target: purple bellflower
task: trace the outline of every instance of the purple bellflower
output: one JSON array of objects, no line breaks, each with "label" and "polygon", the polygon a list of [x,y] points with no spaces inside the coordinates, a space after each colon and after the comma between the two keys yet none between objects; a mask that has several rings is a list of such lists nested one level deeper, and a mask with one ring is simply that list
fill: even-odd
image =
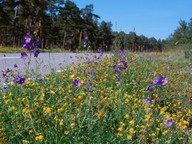
[{"label": "purple bellflower", "polygon": [[151,97],[150,99],[149,97],[145,99],[145,102],[148,106],[150,104],[152,100],[151,101]]},{"label": "purple bellflower", "polygon": [[39,50],[35,50],[33,51],[34,57],[38,57],[38,56],[40,52]]},{"label": "purple bellflower", "polygon": [[81,84],[80,80],[76,79],[74,80],[74,84],[76,87],[80,87],[81,85]]},{"label": "purple bellflower", "polygon": [[173,125],[173,123],[172,119],[167,119],[165,123],[167,127],[169,127]]},{"label": "purple bellflower", "polygon": [[149,86],[145,89],[148,91],[152,92],[153,91],[153,87],[151,85],[147,85]]},{"label": "purple bellflower", "polygon": [[26,60],[28,57],[27,53],[23,52],[21,54],[21,59]]},{"label": "purple bellflower", "polygon": [[159,76],[155,77],[155,78],[152,82],[153,84],[158,85],[166,85],[168,82],[166,77]]},{"label": "purple bellflower", "polygon": [[15,79],[16,83],[21,84],[25,83],[25,78],[23,78],[18,75],[15,77]]},{"label": "purple bellflower", "polygon": [[17,68],[19,66],[16,64],[14,64],[14,68]]}]

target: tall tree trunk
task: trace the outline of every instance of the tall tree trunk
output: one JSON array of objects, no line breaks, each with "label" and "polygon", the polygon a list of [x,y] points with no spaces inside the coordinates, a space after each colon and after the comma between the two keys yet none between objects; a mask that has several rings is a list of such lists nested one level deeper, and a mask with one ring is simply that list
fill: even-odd
[{"label": "tall tree trunk", "polygon": [[0,29],[0,46],[2,46],[2,31]]},{"label": "tall tree trunk", "polygon": [[65,44],[67,32],[65,30],[63,38],[63,43],[62,48],[64,49],[65,48]]},{"label": "tall tree trunk", "polygon": [[79,40],[79,46],[81,46],[81,45],[82,41],[81,43],[82,37],[82,31],[80,31]]}]

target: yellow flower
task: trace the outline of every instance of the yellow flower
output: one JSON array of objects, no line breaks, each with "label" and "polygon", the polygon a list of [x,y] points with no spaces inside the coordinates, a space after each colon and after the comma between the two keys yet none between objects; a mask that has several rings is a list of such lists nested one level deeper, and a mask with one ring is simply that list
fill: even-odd
[{"label": "yellow flower", "polygon": [[117,137],[122,137],[124,135],[121,133],[116,134],[119,136]]},{"label": "yellow flower", "polygon": [[68,106],[68,102],[65,102],[64,105],[66,108]]},{"label": "yellow flower", "polygon": [[106,97],[102,99],[102,103],[105,103],[107,99]]},{"label": "yellow flower", "polygon": [[40,101],[44,101],[44,97],[40,97]]},{"label": "yellow flower", "polygon": [[130,135],[128,135],[127,138],[128,140],[132,140],[132,136]]},{"label": "yellow flower", "polygon": [[8,110],[11,111],[15,110],[15,107],[13,106]]},{"label": "yellow flower", "polygon": [[125,123],[121,122],[120,121],[120,125],[124,127],[125,125]]},{"label": "yellow flower", "polygon": [[27,108],[23,108],[22,113],[24,113],[22,114],[27,113]]},{"label": "yellow flower", "polygon": [[8,98],[6,101],[5,99],[5,103],[8,104],[9,102]]},{"label": "yellow flower", "polygon": [[29,141],[25,139],[26,140],[21,141],[25,144],[26,142],[26,144],[30,142]]},{"label": "yellow flower", "polygon": [[62,108],[60,108],[56,111],[59,113],[63,112],[64,109]]},{"label": "yellow flower", "polygon": [[55,95],[55,92],[51,90],[50,89],[50,93],[54,95]]},{"label": "yellow flower", "polygon": [[69,134],[69,131],[64,131],[64,134],[67,135]]},{"label": "yellow flower", "polygon": [[52,112],[52,108],[47,107],[42,109],[49,114],[53,113]]},{"label": "yellow flower", "polygon": [[70,75],[70,79],[73,79],[74,77],[74,75]]},{"label": "yellow flower", "polygon": [[63,126],[64,124],[64,122],[62,121],[60,121],[59,126]]},{"label": "yellow flower", "polygon": [[119,132],[122,132],[124,130],[122,129],[124,128],[120,127],[118,129]]},{"label": "yellow flower", "polygon": [[183,124],[188,125],[189,125],[189,122],[185,120],[183,120]]},{"label": "yellow flower", "polygon": [[132,126],[134,125],[134,120],[132,120],[128,123]]},{"label": "yellow flower", "polygon": [[168,132],[168,130],[166,130],[161,134],[166,135]]},{"label": "yellow flower", "polygon": [[76,68],[75,67],[73,64],[70,68],[71,72],[72,71]]},{"label": "yellow flower", "polygon": [[3,99],[6,99],[6,96],[4,94]]},{"label": "yellow flower", "polygon": [[80,104],[81,102],[82,96],[78,96],[75,100],[76,102]]},{"label": "yellow flower", "polygon": [[130,133],[133,134],[135,133],[135,130],[132,128],[130,128]]},{"label": "yellow flower", "polygon": [[156,130],[159,131],[160,131],[160,128],[157,127]]},{"label": "yellow flower", "polygon": [[98,119],[99,118],[103,117],[103,116],[105,113],[104,109],[103,111],[102,109],[99,114],[97,114]]},{"label": "yellow flower", "polygon": [[101,105],[99,104],[96,106],[99,110],[101,107]]},{"label": "yellow flower", "polygon": [[70,126],[72,129],[75,128],[75,123],[71,123]]},{"label": "yellow flower", "polygon": [[124,117],[124,118],[129,119],[129,115],[127,113]]},{"label": "yellow flower", "polygon": [[105,97],[103,96],[105,95],[103,91],[101,91],[100,94],[101,97]]},{"label": "yellow flower", "polygon": [[35,137],[35,140],[37,141],[41,141],[45,138],[44,137],[43,135],[39,135]]},{"label": "yellow flower", "polygon": [[29,130],[29,134],[32,134],[33,132],[33,130]]}]

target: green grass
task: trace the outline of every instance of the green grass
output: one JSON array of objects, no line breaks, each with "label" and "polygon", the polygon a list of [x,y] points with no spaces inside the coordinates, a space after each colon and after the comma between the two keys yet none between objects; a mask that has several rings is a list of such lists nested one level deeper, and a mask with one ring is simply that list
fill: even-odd
[{"label": "green grass", "polygon": [[[11,86],[6,89],[6,91],[0,93],[0,142],[19,143],[53,143],[57,144],[70,143],[112,143],[116,144],[125,143],[192,143],[192,128],[191,124],[192,120],[192,83],[192,79],[191,75],[180,71],[187,71],[187,66],[182,66],[170,61],[164,59],[169,56],[163,53],[148,53],[143,54],[127,53],[126,57],[117,55],[112,58],[105,58],[101,60],[95,59],[91,63],[75,65],[69,67],[61,73],[52,73],[46,76],[43,80],[37,79],[33,81],[26,80],[26,84],[20,85],[13,81],[11,82]],[[168,81],[167,85],[161,86],[152,84],[153,79],[157,76],[166,76]],[[125,68],[118,75],[114,71],[114,65]],[[169,128],[165,123],[167,119],[172,119],[173,124]],[[74,84],[75,79],[80,80],[81,86],[77,88]],[[145,91],[149,84],[154,88],[154,92]],[[145,102],[146,97],[152,100],[148,106]],[[128,65],[127,69],[121,61],[124,60]],[[16,73],[12,72],[8,75],[14,77]]]},{"label": "green grass", "polygon": [[0,53],[19,53],[25,51],[23,48],[17,47],[0,47]]}]

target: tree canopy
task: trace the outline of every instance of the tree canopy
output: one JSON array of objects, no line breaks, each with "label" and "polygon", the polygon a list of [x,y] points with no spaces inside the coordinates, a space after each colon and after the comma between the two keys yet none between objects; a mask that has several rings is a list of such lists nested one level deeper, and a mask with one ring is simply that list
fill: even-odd
[{"label": "tree canopy", "polygon": [[[87,48],[94,50],[101,48],[105,50],[122,49],[126,49],[132,51],[162,51],[163,47],[164,41],[155,39],[154,37],[150,38],[143,35],[139,36],[134,32],[129,32],[127,35],[124,31],[116,32],[112,31],[112,23],[101,20],[100,16],[94,13],[94,7],[92,4],[88,5],[81,9],[72,1],[68,0],[56,0],[52,1],[46,0],[0,0],[0,46],[21,47],[23,40],[24,35],[27,33],[33,34],[35,38],[41,42],[41,48],[60,48],[68,50],[84,50],[84,38],[88,35]],[[188,23],[181,21],[179,22],[180,26],[170,37],[167,41],[173,41],[181,43],[192,42],[192,20]]]}]

